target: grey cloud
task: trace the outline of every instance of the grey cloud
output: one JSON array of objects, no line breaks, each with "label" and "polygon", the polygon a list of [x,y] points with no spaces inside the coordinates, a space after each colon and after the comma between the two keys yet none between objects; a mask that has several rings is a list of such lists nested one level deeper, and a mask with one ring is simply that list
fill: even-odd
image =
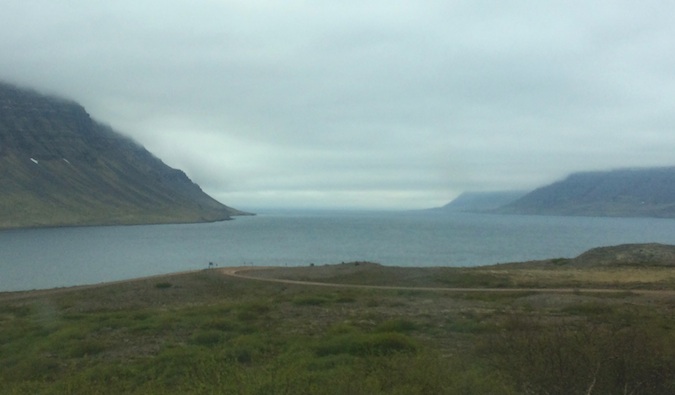
[{"label": "grey cloud", "polygon": [[171,165],[182,168],[207,191],[231,205],[353,206],[422,207],[440,204],[466,189],[530,188],[555,180],[569,172],[628,166],[671,165],[675,138],[671,137],[674,120],[670,107],[675,95],[672,5],[662,2],[559,1],[547,2],[448,1],[274,2],[262,1],[68,2],[68,6],[46,1],[8,1],[0,19],[0,78],[65,95],[81,102],[93,116],[134,137]]}]

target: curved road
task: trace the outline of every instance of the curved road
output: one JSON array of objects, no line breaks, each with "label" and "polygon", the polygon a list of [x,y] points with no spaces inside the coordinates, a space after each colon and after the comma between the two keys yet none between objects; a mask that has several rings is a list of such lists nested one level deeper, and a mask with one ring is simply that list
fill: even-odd
[{"label": "curved road", "polygon": [[[675,290],[655,290],[608,288],[469,288],[435,287],[391,286],[356,284],[348,284],[269,278],[264,278],[243,274],[247,272],[268,269],[276,269],[280,267],[258,267],[228,267],[208,270],[216,270],[225,275],[236,278],[277,283],[338,288],[372,289],[391,290],[403,290],[441,292],[514,292],[569,293],[605,293],[628,292],[636,294],[666,296],[675,296]],[[160,278],[202,271],[202,269],[167,274],[163,274],[132,279],[69,287],[39,290],[8,292],[0,292],[0,302],[24,299],[33,297],[48,296],[52,295],[128,282],[144,280],[151,278]]]},{"label": "curved road", "polygon": [[221,273],[232,277],[251,280],[287,284],[341,288],[373,289],[392,290],[407,290],[420,291],[443,292],[543,292],[554,293],[605,293],[628,292],[637,294],[670,295],[675,295],[675,290],[655,290],[608,288],[465,288],[443,287],[428,287],[394,286],[370,285],[332,283],[270,278],[264,278],[242,274],[247,272],[275,268],[277,267],[228,267],[219,269]]}]

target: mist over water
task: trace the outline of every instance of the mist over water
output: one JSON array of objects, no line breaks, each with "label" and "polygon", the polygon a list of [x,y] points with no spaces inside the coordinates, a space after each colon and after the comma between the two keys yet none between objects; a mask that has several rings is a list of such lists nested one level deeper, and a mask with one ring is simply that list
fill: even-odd
[{"label": "mist over water", "polygon": [[205,269],[210,261],[219,266],[264,265],[290,266],[335,263],[364,260],[399,266],[473,266],[507,262],[563,257],[570,258],[594,247],[627,243],[656,242],[675,245],[675,220],[638,218],[607,218],[489,215],[427,211],[421,212],[380,212],[268,211],[253,217],[238,217],[232,221],[204,224],[28,229],[0,231],[0,291],[26,290],[96,283],[179,271]]}]

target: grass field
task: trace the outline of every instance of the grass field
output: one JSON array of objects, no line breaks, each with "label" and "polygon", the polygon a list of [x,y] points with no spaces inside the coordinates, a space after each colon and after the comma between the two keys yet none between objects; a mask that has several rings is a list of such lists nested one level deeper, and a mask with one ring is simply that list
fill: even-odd
[{"label": "grass field", "polygon": [[[166,393],[203,394],[670,394],[675,393],[675,297],[672,267],[574,268],[498,266],[470,269],[427,268],[409,269],[385,267],[364,262],[328,266],[258,270],[245,274],[256,277],[332,283],[411,287],[394,289],[342,287],[273,282],[231,277],[216,269],[79,289],[54,290],[45,292],[0,294],[0,394],[153,394]],[[443,287],[494,288],[478,291],[439,290]],[[507,290],[511,288],[549,288],[545,290]],[[602,293],[596,288],[614,288]]]}]

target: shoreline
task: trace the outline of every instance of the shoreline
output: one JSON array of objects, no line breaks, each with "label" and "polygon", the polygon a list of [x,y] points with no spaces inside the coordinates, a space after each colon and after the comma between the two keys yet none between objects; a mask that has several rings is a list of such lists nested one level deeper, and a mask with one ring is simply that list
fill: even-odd
[{"label": "shoreline", "polygon": [[15,291],[0,291],[0,302],[7,300],[19,300],[25,298],[44,296],[48,296],[56,294],[92,289],[121,284],[127,284],[161,278],[167,278],[214,269],[199,269],[197,270],[192,270],[153,275],[139,277],[88,284],[40,289],[36,289]]},{"label": "shoreline", "polygon": [[[162,279],[202,272],[216,272],[224,276],[248,280],[277,282],[289,284],[353,288],[390,289],[447,292],[546,292],[569,293],[581,291],[603,293],[613,292],[656,293],[664,294],[675,293],[675,245],[647,244],[629,244],[596,248],[572,259],[550,259],[466,267],[434,266],[392,266],[369,262],[357,262],[302,266],[256,266],[252,265],[216,266],[85,284],[20,290],[0,291],[0,301],[12,300],[64,293],[123,284]],[[475,278],[483,276],[478,282]]]}]

